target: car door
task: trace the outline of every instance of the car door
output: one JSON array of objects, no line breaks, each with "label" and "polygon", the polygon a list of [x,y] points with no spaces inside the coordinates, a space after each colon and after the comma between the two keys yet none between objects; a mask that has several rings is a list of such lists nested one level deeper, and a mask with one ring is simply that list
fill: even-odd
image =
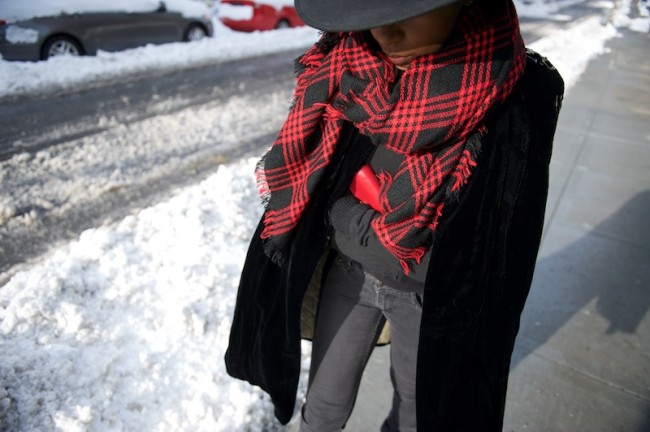
[{"label": "car door", "polygon": [[134,13],[118,11],[120,12],[108,12],[86,13],[76,17],[80,23],[84,28],[84,38],[92,54],[98,50],[109,51],[119,51],[133,46],[134,42],[129,35],[133,34],[133,27],[138,25],[138,20]]},{"label": "car door", "polygon": [[157,3],[148,1],[144,10],[138,10],[112,11],[92,13],[86,13],[79,17],[79,21],[84,23],[84,37],[91,52],[98,50],[111,51],[118,51],[152,43],[156,44],[174,41],[180,41],[182,37],[181,31],[175,23],[171,14]]},{"label": "car door", "polygon": [[143,44],[136,41],[142,41],[145,43],[159,44],[173,42],[178,42],[182,40],[183,25],[182,24],[183,18],[179,13],[168,10],[164,2],[162,0],[156,10],[137,13],[132,14],[133,24],[129,29],[125,29],[125,37],[134,44],[132,46],[142,45]]}]

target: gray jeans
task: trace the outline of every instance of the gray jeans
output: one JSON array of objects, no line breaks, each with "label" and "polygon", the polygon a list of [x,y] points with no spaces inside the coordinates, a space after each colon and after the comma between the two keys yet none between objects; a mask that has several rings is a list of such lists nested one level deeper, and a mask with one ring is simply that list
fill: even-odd
[{"label": "gray jeans", "polygon": [[338,256],[332,265],[323,284],[313,342],[312,359],[307,396],[302,412],[301,432],[326,432],[341,431],[348,420],[355,402],[362,374],[386,319],[390,322],[391,328],[390,358],[391,362],[390,374],[393,387],[393,397],[392,408],[382,427],[381,431],[416,431],[415,389],[417,349],[422,308],[420,295],[410,292],[400,291],[386,286],[372,276],[366,274],[358,263]]}]

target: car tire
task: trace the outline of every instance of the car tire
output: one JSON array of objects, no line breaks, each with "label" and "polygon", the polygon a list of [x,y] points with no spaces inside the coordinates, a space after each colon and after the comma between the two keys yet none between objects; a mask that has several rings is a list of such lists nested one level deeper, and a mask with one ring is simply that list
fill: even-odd
[{"label": "car tire", "polygon": [[276,25],[275,29],[286,29],[291,27],[290,22],[284,19],[280,19]]},{"label": "car tire", "polygon": [[188,26],[184,34],[184,41],[188,42],[200,40],[207,37],[207,32],[204,27],[198,24],[194,23]]},{"label": "car tire", "polygon": [[62,35],[58,35],[50,38],[43,44],[41,55],[42,61],[52,57],[67,55],[74,56],[80,56],[85,54],[80,43],[74,39],[70,37]]}]

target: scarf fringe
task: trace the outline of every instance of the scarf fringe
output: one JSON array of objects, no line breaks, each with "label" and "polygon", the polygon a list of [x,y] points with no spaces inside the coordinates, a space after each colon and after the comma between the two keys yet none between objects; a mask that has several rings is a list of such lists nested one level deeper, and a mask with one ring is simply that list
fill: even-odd
[{"label": "scarf fringe", "polygon": [[446,197],[457,197],[462,188],[469,180],[474,169],[477,165],[478,157],[481,150],[481,133],[477,132],[468,138],[460,159],[455,171],[452,173],[453,179],[450,183],[446,191]]}]

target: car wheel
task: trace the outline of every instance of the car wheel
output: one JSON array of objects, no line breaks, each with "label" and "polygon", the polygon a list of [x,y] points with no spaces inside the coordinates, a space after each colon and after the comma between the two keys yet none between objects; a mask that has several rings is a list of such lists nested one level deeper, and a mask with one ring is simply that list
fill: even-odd
[{"label": "car wheel", "polygon": [[52,57],[67,55],[72,56],[79,56],[84,54],[83,49],[77,41],[69,37],[60,35],[61,36],[53,36],[45,42],[43,46],[41,58],[45,60]]},{"label": "car wheel", "polygon": [[278,29],[284,29],[289,28],[291,27],[289,22],[287,20],[283,19],[279,21],[278,22],[275,28]]},{"label": "car wheel", "polygon": [[199,24],[190,24],[185,32],[184,41],[195,41],[200,40],[206,37],[207,33],[205,29]]}]

